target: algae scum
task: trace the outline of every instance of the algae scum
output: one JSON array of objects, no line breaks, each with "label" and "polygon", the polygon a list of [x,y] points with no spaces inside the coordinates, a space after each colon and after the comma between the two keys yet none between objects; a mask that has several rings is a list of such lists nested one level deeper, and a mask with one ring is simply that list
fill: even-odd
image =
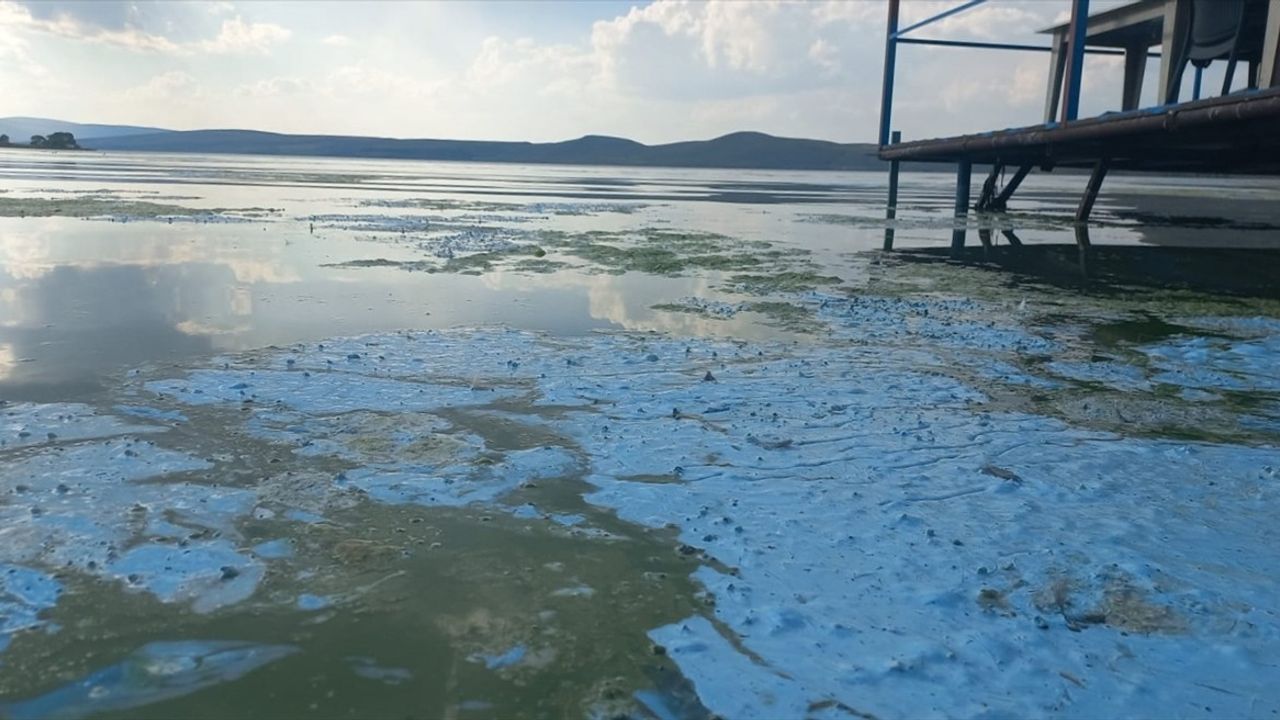
[{"label": "algae scum", "polygon": [[[1058,288],[1025,275],[846,252],[846,207],[739,208],[710,221],[668,189],[626,198],[391,197],[364,189],[403,167],[319,168],[298,164],[244,175],[283,188],[222,196],[201,185],[140,191],[35,192],[3,227],[161,234],[160,265],[199,239],[255,247],[285,270],[273,274],[232,252],[235,272],[319,293],[322,279],[390,298],[375,310],[392,314],[405,288],[442,287],[414,322],[445,327],[279,337],[116,368],[93,393],[0,405],[0,718],[446,717],[831,718],[1096,716],[1273,717],[1280,709],[1272,672],[1280,661],[1280,556],[1274,516],[1280,496],[1280,326],[1270,300],[1138,287]],[[514,326],[519,301],[562,315],[577,297],[605,325],[554,332]],[[39,253],[12,251],[7,266],[17,298],[44,277]],[[248,321],[280,304],[243,282],[226,295]],[[449,312],[499,298],[485,327],[457,326]],[[161,317],[198,334],[188,290]]]}]

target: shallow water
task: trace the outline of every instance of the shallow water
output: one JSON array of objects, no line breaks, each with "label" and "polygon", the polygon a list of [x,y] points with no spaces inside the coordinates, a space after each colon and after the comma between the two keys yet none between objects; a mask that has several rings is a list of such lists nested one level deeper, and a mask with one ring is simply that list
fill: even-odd
[{"label": "shallow water", "polygon": [[[78,197],[87,194],[110,201],[150,201],[192,208],[272,208],[269,216],[238,223],[82,220],[61,217],[0,217],[0,391],[10,398],[76,399],[101,387],[110,373],[142,363],[172,362],[213,353],[362,332],[491,324],[568,334],[604,329],[649,330],[754,338],[778,334],[750,317],[710,321],[687,314],[656,311],[651,306],[715,293],[727,273],[689,273],[678,277],[588,272],[525,273],[493,272],[478,278],[405,272],[393,267],[330,267],[336,264],[372,259],[419,261],[424,254],[404,243],[396,225],[414,217],[523,231],[621,231],[651,228],[717,233],[743,241],[767,241],[783,251],[808,250],[825,272],[858,283],[867,271],[846,253],[878,247],[882,236],[882,175],[874,173],[731,172],[704,170],[573,168],[282,158],[13,153],[0,154],[1,200]],[[949,240],[949,177],[933,174],[907,174],[897,240],[898,247],[942,246]],[[1038,175],[1028,182],[1019,210],[1046,212],[1019,234],[1028,242],[1074,242],[1064,223],[1079,176]],[[1168,228],[1141,226],[1122,217],[1132,207],[1110,203],[1104,194],[1092,240],[1098,244],[1154,244]],[[1168,217],[1188,181],[1114,178],[1107,189],[1123,197],[1142,192],[1157,199],[1157,217]],[[1247,181],[1211,179],[1213,194],[1276,201],[1280,189]],[[1276,241],[1274,230],[1200,230],[1216,244],[1248,245]],[[345,230],[359,223],[313,222],[309,217],[339,215],[382,217],[387,231]],[[428,207],[383,207],[417,201]]]},{"label": "shallow water", "polygon": [[[1069,219],[1083,176],[1033,176],[1008,219],[1028,248],[971,248],[971,266],[926,253],[880,255],[883,175],[515,166],[316,159],[9,152],[0,161],[0,433],[0,716],[209,717],[824,716],[1006,713],[1077,716],[1108,710],[1199,707],[1265,718],[1280,699],[1261,678],[1280,658],[1274,532],[1280,378],[1271,364],[1280,335],[1275,293],[1252,253],[1167,251],[1191,238],[1230,248],[1274,247],[1277,185],[1254,181],[1112,178],[1100,203],[1083,272]],[[950,241],[950,177],[904,174],[897,246],[941,250]],[[1195,187],[1219,201],[1192,208],[1183,199]],[[1214,210],[1247,208],[1219,223]]]}]

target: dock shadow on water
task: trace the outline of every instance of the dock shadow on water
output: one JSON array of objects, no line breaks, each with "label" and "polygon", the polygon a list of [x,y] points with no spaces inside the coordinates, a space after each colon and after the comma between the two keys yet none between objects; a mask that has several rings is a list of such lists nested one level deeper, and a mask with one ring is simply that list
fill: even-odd
[{"label": "dock shadow on water", "polygon": [[1280,266],[1280,248],[1215,248],[1057,244],[969,246],[957,254],[954,250],[937,248],[900,250],[897,255],[907,262],[956,262],[992,271],[991,281],[1003,284],[1034,283],[1079,290],[1097,295],[1182,291],[1228,297],[1280,299],[1280,283],[1276,282],[1274,269]]}]

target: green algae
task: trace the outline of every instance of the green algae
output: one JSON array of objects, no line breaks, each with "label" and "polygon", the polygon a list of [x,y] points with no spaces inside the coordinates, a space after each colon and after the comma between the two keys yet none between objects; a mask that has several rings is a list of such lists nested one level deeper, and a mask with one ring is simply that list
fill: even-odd
[{"label": "green algae", "polygon": [[[545,260],[546,251],[538,245],[518,245],[507,249],[477,253],[448,259],[443,265],[427,268],[427,272],[452,273],[468,275],[480,275],[493,270],[498,266],[510,267],[507,262],[519,258],[514,264],[533,262],[538,267],[545,267],[545,263],[553,262]],[[549,272],[552,270],[529,270],[526,272]]]},{"label": "green algae", "polygon": [[[765,325],[800,334],[811,334],[822,330],[828,326],[817,318],[815,309],[809,306],[778,300],[770,300],[739,304],[734,311],[748,312],[760,316]],[[716,312],[707,307],[689,303],[660,303],[649,306],[656,311],[682,313],[715,320],[727,320],[737,312]]]},{"label": "green algae", "polygon": [[[712,232],[696,232],[654,228],[642,228],[638,230],[569,232],[561,230],[542,230],[533,235],[537,242],[508,249],[477,253],[450,259],[442,263],[429,260],[393,261],[381,258],[331,264],[326,267],[397,267],[405,270],[479,275],[499,269],[528,274],[547,274],[570,268],[586,273],[621,275],[632,272],[665,277],[679,277],[698,272],[751,274],[750,278],[768,278],[760,283],[778,291],[802,286],[807,287],[840,282],[839,278],[824,278],[814,273],[809,251],[801,249],[779,249],[768,241],[739,239]],[[773,291],[764,288],[757,295]]]},{"label": "green algae", "polygon": [[[1159,372],[1159,368],[1149,368],[1149,358],[1134,345],[1120,347],[1095,345],[1092,333],[1087,332],[1078,339],[1085,346],[1068,348],[1057,356],[1025,356],[1014,361],[1015,367],[1030,376],[1055,382],[1057,387],[1039,386],[1032,388],[1018,384],[994,383],[974,368],[949,366],[937,368],[983,390],[989,397],[988,406],[994,409],[1053,417],[1077,427],[1113,433],[1119,436],[1230,444],[1274,443],[1277,434],[1264,428],[1244,426],[1241,420],[1265,409],[1280,398],[1265,391],[1212,389],[1213,399],[1199,400],[1184,397],[1185,386],[1150,380],[1150,390],[1118,389],[1101,380],[1064,377],[1051,372],[1045,365],[1052,360],[1084,360],[1122,363],[1145,369],[1149,376]],[[1208,336],[1213,334],[1194,331],[1187,336]],[[1096,347],[1097,353],[1089,354],[1089,347]]]},{"label": "green algae", "polygon": [[[588,263],[587,270],[609,274],[636,272],[672,277],[695,271],[728,272],[755,269],[771,261],[780,261],[785,255],[773,249],[770,243],[762,241],[746,241],[714,233],[644,228],[636,231],[612,232],[595,231],[580,233],[545,231],[540,238],[542,244],[561,254],[570,256]],[[805,252],[792,254],[803,258]]]},{"label": "green algae", "polygon": [[277,209],[256,207],[239,209],[221,208],[196,208],[141,200],[115,199],[105,196],[84,195],[64,198],[36,198],[32,197],[0,198],[0,217],[76,217],[81,218],[111,215],[141,218],[153,218],[171,216],[199,216],[232,214],[242,217],[262,218],[279,213]]},{"label": "green algae", "polygon": [[[851,255],[855,261],[870,259],[865,291],[889,297],[962,297],[1013,308],[1026,300],[1033,304],[1024,309],[1041,319],[1074,322],[1086,317],[1092,322],[1129,322],[1141,317],[1160,318],[1203,316],[1280,316],[1280,300],[1269,277],[1240,286],[1233,277],[1223,281],[1238,284],[1234,291],[1229,287],[1196,288],[1182,283],[1161,282],[1154,274],[1133,275],[1114,273],[1110,277],[1091,278],[1082,274],[1075,247],[1027,248],[1039,253],[1034,263],[1006,265],[982,262],[978,254],[963,262],[951,261],[946,255],[919,251],[886,253],[876,250]],[[1157,252],[1147,248],[1108,248],[1108,252]],[[1255,262],[1251,274],[1265,275],[1268,264]],[[1140,255],[1129,263],[1142,261]]]},{"label": "green algae", "polygon": [[529,258],[531,259],[520,260],[509,266],[510,270],[520,273],[539,274],[548,274],[557,272],[568,267],[568,263],[542,258]]},{"label": "green algae", "polygon": [[531,212],[537,214],[548,214],[562,216],[580,216],[591,215],[602,210],[612,213],[631,214],[646,206],[641,204],[588,203],[581,205],[566,203],[540,203],[522,204],[518,203],[440,198],[407,198],[390,200],[361,200],[357,205],[365,207],[408,208],[434,211],[501,212]]},{"label": "green algae", "polygon": [[1178,335],[1210,335],[1203,331],[1170,322],[1146,312],[1136,312],[1134,317],[1096,324],[1091,328],[1090,339],[1098,345],[1120,347],[1130,344],[1146,344],[1159,342]]},{"label": "green algae", "polygon": [[437,211],[454,211],[459,210],[481,212],[505,212],[522,210],[522,205],[510,203],[459,200],[440,198],[409,198],[390,200],[362,200],[357,203],[361,207],[407,208]]},{"label": "green algae", "polygon": [[812,334],[820,331],[827,326],[818,319],[813,308],[786,302],[776,301],[761,301],[749,304],[746,309],[764,317],[766,324],[793,332],[805,334]]},{"label": "green algae", "polygon": [[787,270],[766,275],[760,274],[739,274],[729,277],[729,284],[736,290],[756,295],[764,295],[783,292],[790,293],[814,290],[821,286],[839,285],[843,283],[842,278],[820,274],[811,270]]},{"label": "green algae", "polygon": [[419,266],[427,264],[422,261],[406,261],[392,260],[384,258],[374,258],[372,259],[360,259],[347,261],[336,263],[329,263],[321,264],[320,267],[331,268],[369,268],[386,267],[404,269],[423,269],[419,267],[406,267],[409,266]]},{"label": "green algae", "polygon": [[[466,275],[480,275],[500,267],[528,273],[552,273],[566,265],[557,261],[545,259],[546,251],[536,245],[521,245],[508,249],[477,253],[449,258],[442,263],[428,260],[393,260],[385,258],[358,259],[320,265],[329,268],[393,268],[412,272],[447,273]],[[512,258],[520,258],[511,263]]]},{"label": "green algae", "polygon": [[[1261,413],[1279,398],[1262,391],[1243,392],[1214,388],[1212,400],[1184,397],[1185,387],[1152,379],[1160,372],[1141,348],[1176,338],[1222,338],[1223,333],[1182,324],[1177,318],[1212,316],[1279,316],[1280,301],[1270,296],[1228,296],[1181,286],[1163,287],[1153,284],[1063,284],[1015,271],[907,253],[870,252],[859,257],[873,257],[863,292],[906,299],[933,298],[970,298],[982,303],[973,320],[986,321],[991,310],[1018,315],[1020,325],[1060,341],[1065,347],[1049,356],[1023,356],[1009,360],[1026,375],[1055,383],[1056,388],[994,382],[978,368],[946,366],[938,368],[987,393],[990,408],[1055,417],[1074,426],[1134,437],[1175,439],[1181,441],[1245,444],[1275,442],[1276,434],[1263,426],[1247,426],[1241,419]],[[1052,361],[1113,362],[1139,368],[1151,385],[1149,389],[1119,389],[1099,380],[1062,377],[1045,366]]]},{"label": "green algae", "polygon": [[663,312],[681,313],[719,320],[727,320],[729,316],[710,312],[707,308],[689,304],[677,303],[658,303],[650,306],[652,310]]}]

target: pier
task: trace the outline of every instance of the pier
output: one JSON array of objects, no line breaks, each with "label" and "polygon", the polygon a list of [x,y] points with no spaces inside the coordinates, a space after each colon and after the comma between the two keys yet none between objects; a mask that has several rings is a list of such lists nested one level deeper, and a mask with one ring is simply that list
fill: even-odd
[{"label": "pier", "polygon": [[[997,42],[965,42],[914,37],[910,33],[987,1],[971,0],[899,30],[899,0],[889,0],[879,139],[879,157],[890,163],[889,217],[896,215],[898,165],[903,162],[951,163],[956,167],[954,251],[962,251],[966,240],[965,221],[969,211],[996,212],[1004,210],[1027,175],[1034,170],[1050,171],[1060,167],[1089,169],[1075,214],[1081,245],[1087,245],[1087,223],[1108,171],[1280,175],[1280,0],[1141,0],[1089,16],[1089,0],[1071,0],[1071,21],[1040,31],[1052,38],[1048,46]],[[1042,52],[1049,55],[1044,122],[1035,125],[939,138],[899,140],[900,134],[891,131],[898,45],[914,45]],[[1124,55],[1123,93],[1116,111],[1089,118],[1078,118],[1084,54]],[[1153,56],[1161,60],[1158,106],[1138,108],[1146,61]],[[1202,69],[1215,59],[1228,62],[1221,95],[1202,98]],[[973,166],[989,168],[976,202],[970,203]],[[1194,68],[1191,99],[1178,102],[1185,69]],[[892,228],[886,230],[885,249],[893,249]],[[1232,91],[1233,77],[1244,80],[1245,89]],[[1217,46],[1209,44],[1213,30],[1222,28]],[[1246,72],[1235,74],[1237,64],[1247,64]],[[999,185],[1011,169],[1009,181]]]}]

